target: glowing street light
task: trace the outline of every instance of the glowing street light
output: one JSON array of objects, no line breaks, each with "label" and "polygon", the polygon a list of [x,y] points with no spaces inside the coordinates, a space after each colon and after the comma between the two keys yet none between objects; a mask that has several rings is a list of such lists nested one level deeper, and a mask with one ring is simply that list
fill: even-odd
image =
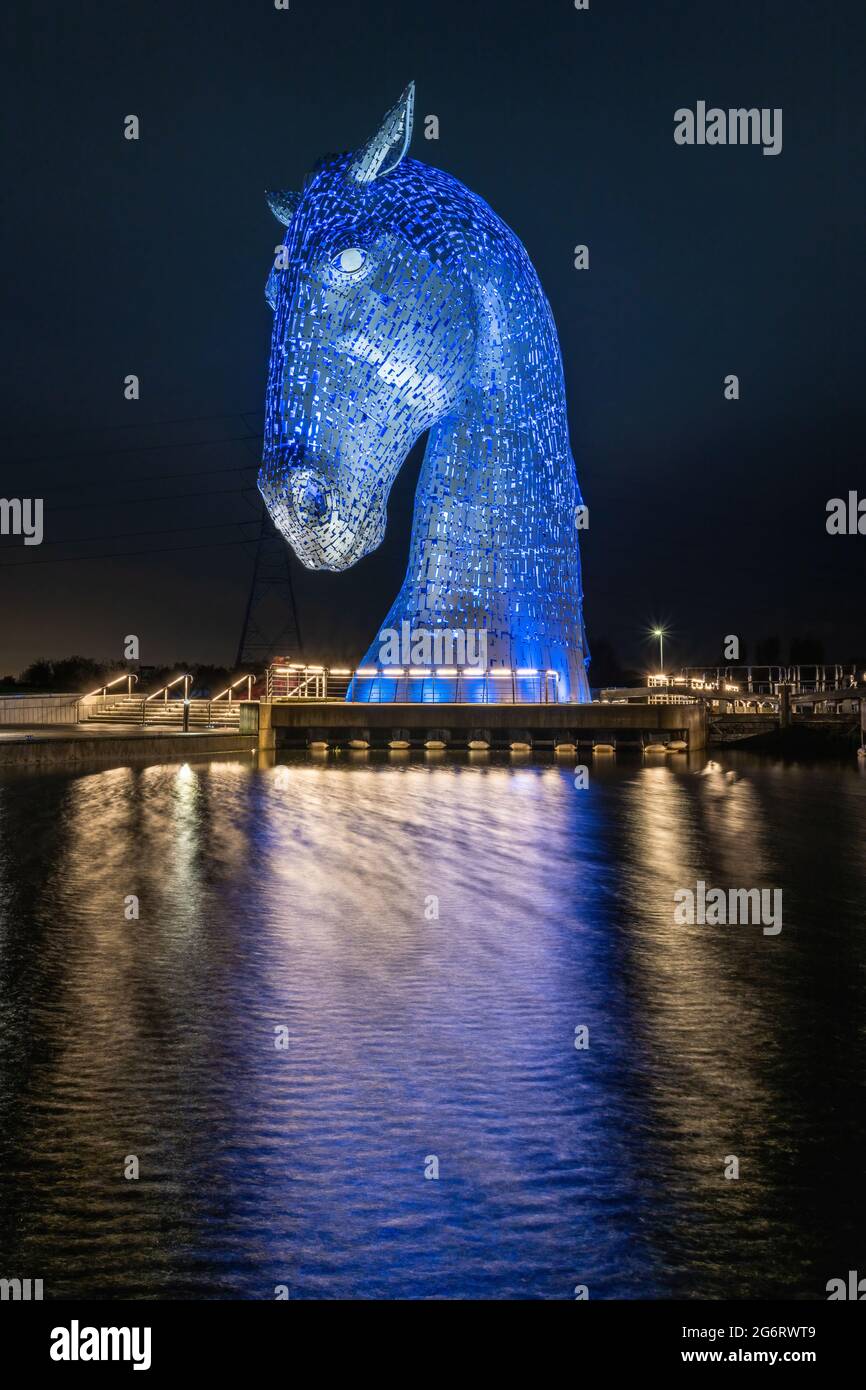
[{"label": "glowing street light", "polygon": [[663,627],[656,627],[652,629],[652,635],[659,639],[659,668],[660,674],[664,672],[663,647],[664,639],[667,634]]}]

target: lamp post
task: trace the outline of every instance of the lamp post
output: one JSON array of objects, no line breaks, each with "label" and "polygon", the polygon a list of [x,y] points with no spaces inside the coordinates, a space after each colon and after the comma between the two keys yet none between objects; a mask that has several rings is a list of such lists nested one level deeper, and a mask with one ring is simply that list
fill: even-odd
[{"label": "lamp post", "polygon": [[663,647],[665,634],[665,630],[661,627],[657,627],[653,629],[653,636],[657,637],[659,641],[659,665],[660,674],[664,673]]}]

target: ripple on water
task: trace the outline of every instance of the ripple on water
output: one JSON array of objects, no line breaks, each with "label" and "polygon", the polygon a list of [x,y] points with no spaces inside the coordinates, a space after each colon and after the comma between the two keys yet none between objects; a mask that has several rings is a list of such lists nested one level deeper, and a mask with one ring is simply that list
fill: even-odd
[{"label": "ripple on water", "polygon": [[[310,760],[294,757],[282,776],[243,760],[0,778],[0,1253],[3,1271],[44,1278],[47,1294],[107,1297],[271,1297],[280,1282],[296,1297],[560,1297],[586,1282],[594,1297],[822,1296],[825,1282],[854,1258],[863,1138],[864,779],[844,767],[794,768],[738,757],[737,776],[617,760],[578,791],[568,767],[536,764]],[[770,940],[759,929],[676,927],[672,894],[702,878],[711,885],[783,887],[784,932]],[[723,1180],[726,1155],[740,1156],[741,1180]],[[589,1027],[589,1050],[574,1049],[576,1026]],[[140,920],[124,919],[129,894],[139,898]],[[138,1181],[123,1178],[128,1155],[139,1159]],[[424,1179],[432,1155],[439,1160],[439,1181]],[[288,1047],[274,1047],[277,1028],[288,1028]]]}]

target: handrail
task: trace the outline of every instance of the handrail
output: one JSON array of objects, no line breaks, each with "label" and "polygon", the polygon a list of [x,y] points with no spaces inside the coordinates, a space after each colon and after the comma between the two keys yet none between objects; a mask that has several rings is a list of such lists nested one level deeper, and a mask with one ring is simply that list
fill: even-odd
[{"label": "handrail", "polygon": [[255,678],[251,675],[246,675],[239,678],[217,696],[212,698],[211,703],[214,703],[227,695],[229,705],[231,702],[231,695],[234,688],[246,681],[248,684],[247,695],[247,699],[250,700],[253,681]]},{"label": "handrail", "polygon": [[168,703],[168,691],[183,680],[184,684],[184,699],[189,699],[189,687],[192,677],[189,673],[185,673],[175,678],[165,686],[145,698],[144,702],[145,704],[156,698],[160,695],[164,695],[164,702]]},{"label": "handrail", "polygon": [[137,673],[126,672],[104,686],[92,691],[81,697],[85,699],[98,695],[105,696],[107,691],[125,679],[128,683],[128,694],[131,695],[132,682],[138,683],[139,677]]},{"label": "handrail", "polygon": [[[470,697],[467,682],[471,685],[471,703],[557,703],[559,673],[545,668],[507,668],[468,667],[464,668],[376,667],[360,667],[354,670],[303,666],[272,666],[267,671],[267,701],[336,698],[332,682],[361,680],[368,687],[364,694],[354,696],[357,702],[378,702],[380,682],[395,684],[410,692],[408,700],[405,693],[396,695],[396,703],[458,703]],[[280,695],[275,695],[275,674],[294,679],[297,683]],[[482,689],[480,700],[477,692],[480,681]],[[454,688],[444,694],[446,685]]]},{"label": "handrail", "polygon": [[287,693],[287,698],[302,698],[311,683],[314,683],[316,692],[315,698],[324,698],[324,693],[326,689],[326,673],[322,671],[311,673],[306,679],[293,689]]}]

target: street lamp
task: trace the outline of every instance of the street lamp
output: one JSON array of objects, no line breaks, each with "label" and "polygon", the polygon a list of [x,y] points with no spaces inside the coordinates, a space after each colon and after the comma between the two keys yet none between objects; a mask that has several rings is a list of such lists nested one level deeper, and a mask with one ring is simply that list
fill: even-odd
[{"label": "street lamp", "polygon": [[659,642],[659,652],[660,674],[664,673],[663,647],[664,639],[666,632],[664,628],[660,627],[655,627],[652,631],[652,635],[658,638]]}]

